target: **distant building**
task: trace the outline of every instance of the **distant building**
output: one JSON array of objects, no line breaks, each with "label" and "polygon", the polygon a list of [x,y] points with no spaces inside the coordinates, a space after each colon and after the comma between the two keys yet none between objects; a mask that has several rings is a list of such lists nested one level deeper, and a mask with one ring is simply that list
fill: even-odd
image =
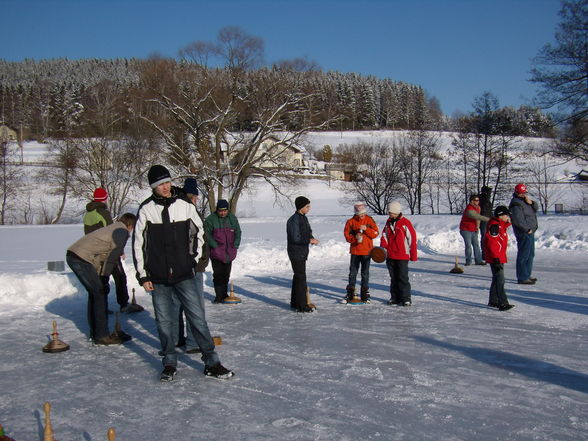
[{"label": "distant building", "polygon": [[12,130],[8,126],[4,125],[0,125],[0,141],[6,142],[7,141],[14,141],[14,142],[18,141],[17,135],[16,131]]},{"label": "distant building", "polygon": [[266,158],[260,163],[260,167],[269,169],[274,168],[282,168],[284,167],[300,171],[308,168],[307,160],[305,162],[305,154],[306,152],[304,148],[293,144],[283,145],[277,137],[270,136],[266,140],[262,142],[261,146],[257,155],[260,156],[262,155]]},{"label": "distant building", "polygon": [[330,163],[325,164],[325,170],[330,178],[343,181],[350,182],[357,178],[357,166],[352,164]]}]

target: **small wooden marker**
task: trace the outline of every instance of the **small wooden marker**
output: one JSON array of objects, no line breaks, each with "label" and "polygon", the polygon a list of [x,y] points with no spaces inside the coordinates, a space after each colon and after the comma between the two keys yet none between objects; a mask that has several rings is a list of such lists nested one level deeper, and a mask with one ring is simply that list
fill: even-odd
[{"label": "small wooden marker", "polygon": [[455,260],[455,266],[448,272],[455,274],[460,274],[464,273],[464,269],[460,266],[458,264],[458,258],[456,255]]},{"label": "small wooden marker", "polygon": [[53,431],[51,422],[50,417],[51,406],[49,402],[45,402],[43,407],[45,415],[45,421],[44,436],[43,441],[56,441],[54,437],[53,436]]},{"label": "small wooden marker", "polygon": [[70,349],[70,346],[58,339],[58,335],[56,322],[54,319],[53,324],[53,329],[52,338],[50,342],[45,345],[42,349],[43,352],[50,353],[54,353],[66,351]]},{"label": "small wooden marker", "polygon": [[307,303],[307,307],[311,308],[313,310],[317,310],[316,305],[310,302],[310,289],[307,285],[306,299]]},{"label": "small wooden marker", "polygon": [[234,304],[241,303],[242,301],[238,296],[237,298],[234,294],[233,283],[231,280],[230,285],[230,294],[223,301],[223,303],[230,304]]},{"label": "small wooden marker", "polygon": [[111,428],[108,429],[107,434],[108,441],[115,441],[116,434],[115,429],[111,427]]},{"label": "small wooden marker", "polygon": [[215,345],[216,346],[222,345],[222,338],[219,336],[213,336],[212,338]]}]

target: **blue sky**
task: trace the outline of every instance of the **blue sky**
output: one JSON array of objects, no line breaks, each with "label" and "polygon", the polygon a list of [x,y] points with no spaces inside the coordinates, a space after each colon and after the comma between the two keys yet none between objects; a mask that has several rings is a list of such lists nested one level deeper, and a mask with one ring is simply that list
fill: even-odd
[{"label": "blue sky", "polygon": [[1,0],[2,23],[0,30],[0,58],[11,61],[65,57],[72,59],[85,58],[144,58],[154,53],[175,58],[179,49],[196,40],[214,41],[221,27],[235,25],[264,40],[266,62],[305,56],[315,61],[325,70],[353,72],[417,84],[439,99],[444,112],[450,115],[457,110],[468,112],[475,97],[486,91],[494,92],[502,106],[528,104],[535,94],[536,86],[528,82],[531,60],[545,43],[552,42],[559,18],[560,0],[552,0],[220,0]]}]

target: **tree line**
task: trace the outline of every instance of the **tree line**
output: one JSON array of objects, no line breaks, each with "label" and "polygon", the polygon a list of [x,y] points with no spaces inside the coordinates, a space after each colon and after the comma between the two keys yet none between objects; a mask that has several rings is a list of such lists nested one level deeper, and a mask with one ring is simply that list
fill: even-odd
[{"label": "tree line", "polygon": [[[570,116],[564,132],[556,132],[552,119],[533,106],[500,107],[490,92],[475,99],[472,113],[447,118],[440,110],[440,102],[418,86],[369,76],[322,71],[316,64],[305,59],[285,60],[263,67],[263,41],[234,27],[222,28],[215,41],[196,41],[179,50],[177,59],[154,56],[148,59],[84,60],[0,61],[0,121],[17,130],[21,138],[47,141],[51,153],[45,160],[44,178],[49,191],[59,195],[63,205],[56,210],[46,206],[42,222],[58,222],[69,193],[83,198],[97,185],[108,189],[115,213],[129,202],[129,184],[141,186],[143,173],[155,160],[168,164],[177,176],[196,176],[203,187],[203,209],[213,207],[218,198],[229,199],[233,210],[252,177],[269,181],[278,195],[283,181],[293,178],[291,167],[283,161],[286,149],[301,144],[307,132],[326,130],[409,129],[414,133],[394,146],[372,147],[371,157],[393,154],[391,162],[404,165],[401,171],[388,170],[391,174],[402,173],[408,205],[413,212],[439,212],[442,190],[450,210],[460,204],[459,196],[491,184],[496,190],[516,174],[518,167],[513,154],[522,136],[557,137],[552,152],[570,157],[585,158],[585,87],[586,69],[583,33],[587,0],[562,1],[562,21],[556,47],[546,46],[537,58],[532,80],[545,85],[544,106],[569,100]],[[22,181],[24,173],[17,166],[10,143],[2,141],[1,223],[12,199],[18,193],[10,183]],[[435,151],[434,137],[442,130],[456,132],[450,159]],[[569,72],[546,71],[540,64],[568,66],[569,52],[579,61],[572,80]],[[370,164],[360,145],[351,153],[365,181]],[[318,159],[323,153],[339,161],[350,152],[318,151]],[[30,221],[32,206],[30,195],[22,216]],[[445,167],[449,172],[439,176],[439,167]],[[433,179],[446,184],[432,187]]]}]

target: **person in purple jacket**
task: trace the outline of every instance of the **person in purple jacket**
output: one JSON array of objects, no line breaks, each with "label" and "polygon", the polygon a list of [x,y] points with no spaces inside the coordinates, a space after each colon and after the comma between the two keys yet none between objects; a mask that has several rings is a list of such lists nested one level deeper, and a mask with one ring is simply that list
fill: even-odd
[{"label": "person in purple jacket", "polygon": [[241,241],[241,229],[237,217],[233,214],[229,212],[229,204],[225,199],[220,199],[217,203],[215,212],[209,215],[204,221],[205,241],[210,245],[210,256],[213,272],[213,283],[215,291],[215,296],[214,303],[223,303],[228,294],[228,285],[232,266],[232,262],[235,258]]}]

